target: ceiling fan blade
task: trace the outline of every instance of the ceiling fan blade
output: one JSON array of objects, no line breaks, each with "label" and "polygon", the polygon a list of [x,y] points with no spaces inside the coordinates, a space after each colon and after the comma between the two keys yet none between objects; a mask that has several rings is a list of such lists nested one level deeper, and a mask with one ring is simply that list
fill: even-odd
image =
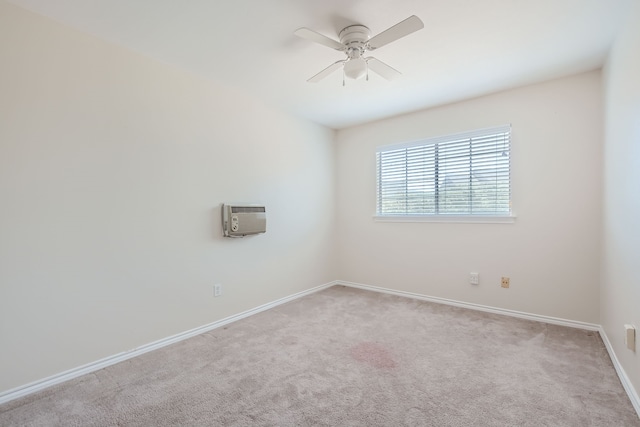
[{"label": "ceiling fan blade", "polygon": [[297,36],[326,46],[332,48],[336,50],[342,51],[346,49],[345,45],[337,41],[323,35],[307,28],[303,27],[298,29],[293,33]]},{"label": "ceiling fan blade", "polygon": [[333,72],[340,68],[347,61],[345,60],[341,60],[334,63],[321,71],[309,79],[307,81],[311,83],[315,83],[321,80],[326,77]]},{"label": "ceiling fan blade", "polygon": [[372,57],[368,57],[370,58],[366,58],[369,69],[373,71],[388,80],[392,80],[400,76],[401,74],[400,72],[383,62]]},{"label": "ceiling fan blade", "polygon": [[384,31],[371,38],[368,43],[369,47],[369,50],[374,50],[399,39],[425,27],[423,23],[417,16],[413,15],[406,19]]}]

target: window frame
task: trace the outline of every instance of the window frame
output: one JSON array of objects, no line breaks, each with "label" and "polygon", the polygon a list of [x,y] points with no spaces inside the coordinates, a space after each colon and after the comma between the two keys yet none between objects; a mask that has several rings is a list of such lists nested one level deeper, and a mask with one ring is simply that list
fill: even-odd
[{"label": "window frame", "polygon": [[[409,142],[392,144],[381,146],[376,149],[376,209],[374,220],[382,222],[440,222],[463,223],[515,223],[516,216],[513,211],[512,196],[513,184],[511,175],[512,143],[512,133],[511,124],[493,127],[429,138]],[[478,214],[468,213],[453,214],[449,213],[380,213],[380,179],[380,153],[413,148],[435,146],[448,143],[452,144],[460,140],[486,137],[500,134],[507,134],[508,140],[508,156],[506,170],[508,178],[508,194],[509,212],[499,213],[482,213]],[[442,175],[437,175],[437,165],[434,173],[434,198],[439,199],[441,189],[435,187]],[[470,147],[469,158],[470,166],[474,158]]]}]

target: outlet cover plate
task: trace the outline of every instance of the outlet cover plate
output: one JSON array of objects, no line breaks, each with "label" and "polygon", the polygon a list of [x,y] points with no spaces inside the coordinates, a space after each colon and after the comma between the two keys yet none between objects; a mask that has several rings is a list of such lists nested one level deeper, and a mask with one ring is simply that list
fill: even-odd
[{"label": "outlet cover plate", "polygon": [[510,284],[510,280],[509,277],[502,277],[501,280],[501,286],[504,288],[509,288]]},{"label": "outlet cover plate", "polygon": [[634,325],[629,324],[625,324],[624,326],[625,330],[625,343],[628,349],[635,352],[636,348],[636,330]]},{"label": "outlet cover plate", "polygon": [[471,272],[470,275],[470,284],[474,285],[478,285],[479,283],[479,273],[475,272]]}]

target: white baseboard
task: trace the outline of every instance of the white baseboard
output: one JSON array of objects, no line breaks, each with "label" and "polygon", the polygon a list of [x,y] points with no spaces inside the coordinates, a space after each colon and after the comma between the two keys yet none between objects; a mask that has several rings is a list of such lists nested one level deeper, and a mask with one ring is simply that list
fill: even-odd
[{"label": "white baseboard", "polygon": [[614,367],[622,384],[622,385],[626,392],[639,417],[640,417],[640,398],[638,394],[620,363],[609,340],[604,328],[600,327],[599,332],[611,359]]},{"label": "white baseboard", "polygon": [[525,319],[564,326],[595,331],[600,331],[600,325],[589,323],[535,314],[494,307],[431,296],[368,285],[337,280],[335,284],[394,295],[443,304],[464,308]]},{"label": "white baseboard", "polygon": [[115,364],[141,355],[215,329],[228,324],[275,307],[310,294],[323,290],[336,284],[336,282],[330,282],[274,301],[200,327],[189,330],[154,342],[143,345],[134,349],[110,356],[88,364],[62,372],[46,378],[0,393],[0,404],[37,392],[50,387]]}]

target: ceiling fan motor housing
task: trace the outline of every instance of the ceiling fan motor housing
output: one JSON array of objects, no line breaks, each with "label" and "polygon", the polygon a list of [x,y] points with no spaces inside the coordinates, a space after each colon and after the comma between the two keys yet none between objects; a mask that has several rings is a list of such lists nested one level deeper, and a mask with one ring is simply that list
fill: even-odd
[{"label": "ceiling fan motor housing", "polygon": [[339,34],[340,42],[349,47],[358,48],[363,51],[366,50],[366,45],[370,37],[371,33],[368,27],[361,25],[352,25],[343,29]]}]

